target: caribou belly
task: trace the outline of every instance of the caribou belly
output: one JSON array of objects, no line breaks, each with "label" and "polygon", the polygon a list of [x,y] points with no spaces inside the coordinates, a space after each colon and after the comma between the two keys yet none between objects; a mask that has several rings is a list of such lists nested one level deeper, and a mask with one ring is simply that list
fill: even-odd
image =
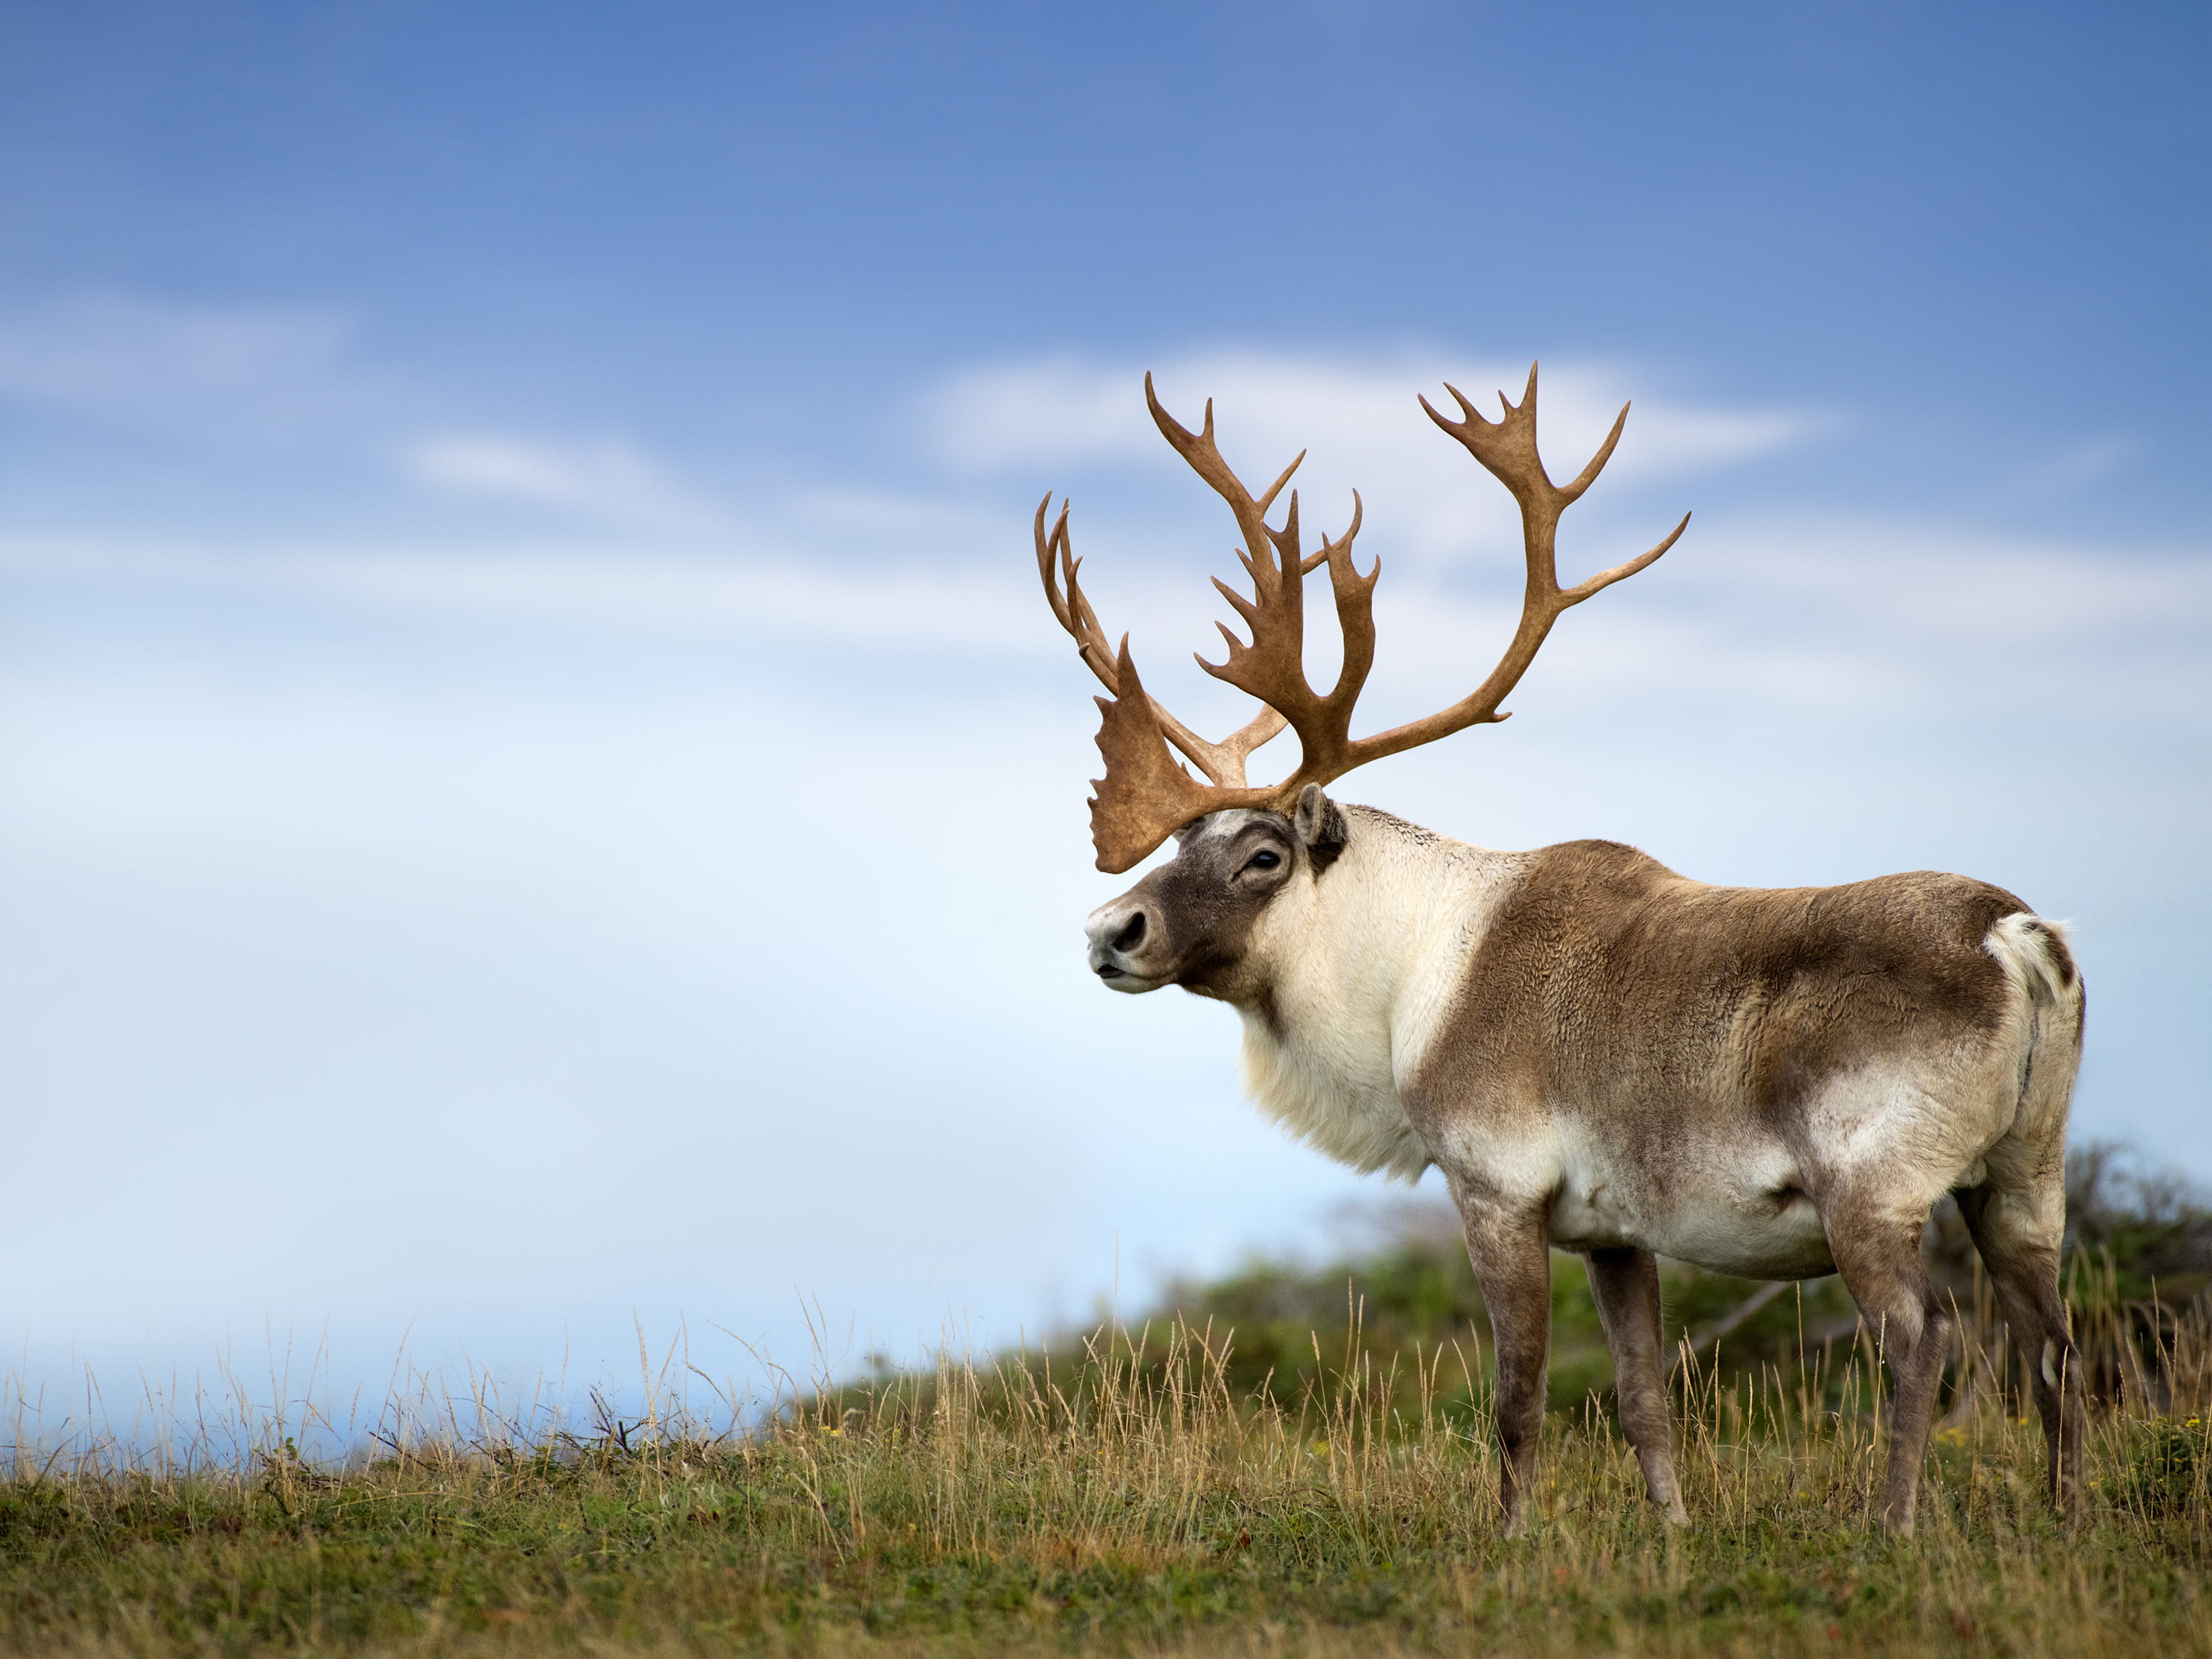
[{"label": "caribou belly", "polygon": [[1703,1164],[1686,1159],[1667,1172],[1623,1172],[1591,1161],[1570,1159],[1553,1201],[1550,1228],[1552,1243],[1565,1249],[1635,1247],[1721,1273],[1763,1280],[1816,1277],[1835,1271],[1821,1218],[1785,1158],[1745,1157],[1739,1152],[1733,1159]]}]

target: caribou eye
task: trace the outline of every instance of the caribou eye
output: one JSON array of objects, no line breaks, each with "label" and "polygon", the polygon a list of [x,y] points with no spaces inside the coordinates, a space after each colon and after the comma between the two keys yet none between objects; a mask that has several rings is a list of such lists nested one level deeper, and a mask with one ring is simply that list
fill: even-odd
[{"label": "caribou eye", "polygon": [[1244,870],[1260,869],[1267,870],[1277,867],[1281,862],[1280,855],[1273,851],[1264,849],[1255,854],[1248,861]]}]

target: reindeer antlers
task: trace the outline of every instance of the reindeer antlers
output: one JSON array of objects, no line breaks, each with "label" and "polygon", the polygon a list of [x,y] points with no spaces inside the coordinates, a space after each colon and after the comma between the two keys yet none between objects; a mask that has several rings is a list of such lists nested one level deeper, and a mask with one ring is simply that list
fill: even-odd
[{"label": "reindeer antlers", "polygon": [[[1243,806],[1287,811],[1306,783],[1327,783],[1361,764],[1432,741],[1469,726],[1505,719],[1498,707],[1526,672],[1557,617],[1568,608],[1653,563],[1685,532],[1689,514],[1658,544],[1640,556],[1562,590],[1556,579],[1556,530],[1560,514],[1593,483],[1617,447],[1628,412],[1626,404],[1597,453],[1569,485],[1553,485],[1542,465],[1536,442],[1536,368],[1533,366],[1522,404],[1501,397],[1502,418],[1488,422],[1457,389],[1447,386],[1464,418],[1449,422],[1421,398],[1421,406],[1512,492],[1522,510],[1527,579],[1521,620],[1502,659],[1474,693],[1445,710],[1363,739],[1349,737],[1352,712],[1374,660],[1372,592],[1380,566],[1359,576],[1350,555],[1363,515],[1357,493],[1350,526],[1310,556],[1302,553],[1297,494],[1291,493],[1280,530],[1267,525],[1267,514],[1304,457],[1302,452],[1261,495],[1253,496],[1219,454],[1209,399],[1200,433],[1193,434],[1164,411],[1146,375],[1146,402],[1163,435],[1230,507],[1246,543],[1239,559],[1254,587],[1249,599],[1217,580],[1214,584],[1249,628],[1249,644],[1222,626],[1228,656],[1218,665],[1198,659],[1206,672],[1261,700],[1261,714],[1218,745],[1199,738],[1144,690],[1124,638],[1114,652],[1079,585],[1065,507],[1048,534],[1048,494],[1036,512],[1034,530],[1040,574],[1054,614],[1111,697],[1097,699],[1103,718],[1097,741],[1108,765],[1091,805],[1098,868],[1114,873],[1131,868],[1184,824],[1212,811]],[[1304,672],[1304,577],[1327,565],[1345,647],[1338,682],[1326,695],[1313,690]],[[1299,735],[1300,765],[1275,787],[1246,786],[1245,757],[1287,726]],[[1209,783],[1199,784],[1169,753],[1170,743],[1198,766]]]}]

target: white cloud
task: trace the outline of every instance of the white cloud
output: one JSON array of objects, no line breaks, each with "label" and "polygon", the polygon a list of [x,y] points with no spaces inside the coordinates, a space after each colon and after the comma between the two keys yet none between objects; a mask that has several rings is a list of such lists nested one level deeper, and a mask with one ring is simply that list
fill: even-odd
[{"label": "white cloud", "polygon": [[812,489],[791,497],[783,505],[789,516],[808,529],[868,550],[916,550],[926,545],[973,558],[973,549],[1022,538],[1020,527],[994,507],[958,496],[919,493],[893,494],[849,485],[841,488]]},{"label": "white cloud", "polygon": [[[161,431],[174,438],[294,448],[304,442],[355,455],[392,457],[393,428],[420,422],[424,391],[361,362],[351,349],[353,326],[345,314],[327,307],[203,305],[101,292],[0,308],[0,399]],[[465,429],[435,433],[397,446],[402,472],[434,488],[672,533],[720,529],[726,515],[634,445],[619,438],[565,443],[502,432]]]},{"label": "white cloud", "polygon": [[1048,650],[1063,636],[1034,625],[1043,611],[1021,570],[913,565],[865,572],[801,551],[721,556],[611,549],[580,552],[509,549],[292,550],[276,553],[244,553],[189,546],[0,537],[0,580],[222,591],[345,606],[579,626],[619,633],[662,632],[934,653],[1018,657]]},{"label": "white cloud", "polygon": [[2033,466],[2018,474],[2014,487],[2021,499],[2033,501],[2066,495],[2099,482],[2125,467],[2135,459],[2139,446],[2130,439],[2110,435],[2078,443],[2052,455],[2041,457]]},{"label": "white cloud", "polygon": [[497,434],[449,434],[422,440],[403,452],[403,465],[416,480],[442,489],[669,530],[696,530],[715,526],[721,516],[678,485],[665,471],[631,445],[614,438],[586,444],[563,445]]},{"label": "white cloud", "polygon": [[[1359,488],[1370,510],[1387,505],[1395,534],[1418,556],[1438,556],[1511,524],[1510,500],[1417,406],[1417,392],[1453,412],[1443,383],[1455,384],[1494,419],[1498,404],[1483,389],[1504,386],[1518,398],[1528,368],[1471,360],[1463,354],[1410,349],[1364,359],[1254,351],[1201,353],[1155,365],[1155,384],[1169,412],[1194,428],[1211,396],[1224,453],[1256,489],[1304,448],[1310,456],[1299,476],[1310,516],[1322,502],[1327,522],[1338,523],[1350,489]],[[1176,468],[1143,404],[1143,368],[1060,356],[984,369],[952,379],[930,395],[929,411],[943,458],[957,466],[984,471],[1119,460]],[[1638,404],[1607,476],[1608,482],[1654,481],[1771,452],[1834,424],[1834,417],[1810,410],[1717,409],[1652,398]],[[1542,436],[1548,466],[1556,477],[1571,477],[1600,443],[1626,397],[1626,375],[1603,365],[1567,362],[1547,368],[1541,380]]]},{"label": "white cloud", "polygon": [[[1667,693],[1780,701],[1809,709],[1990,708],[2049,699],[2166,717],[2212,709],[2212,560],[2193,551],[2118,556],[2093,546],[2025,544],[1876,520],[1745,522],[1686,540],[1658,566],[1563,618],[1536,676],[1542,699],[1576,702]],[[842,553],[836,515],[821,514],[818,537],[718,555],[632,550],[307,549],[267,554],[22,537],[0,540],[0,574],[17,580],[220,589],[282,595],[319,605],[786,643],[852,657],[860,673],[882,653],[1010,663],[1066,653],[1069,699],[1092,690],[1042,605],[1013,533],[991,559],[919,555],[862,567]],[[1518,564],[1490,560],[1476,582],[1463,570],[1392,570],[1377,592],[1378,658],[1362,728],[1407,718],[1461,696],[1504,647],[1518,604]],[[1219,657],[1212,622],[1224,612],[1198,573],[1118,557],[1109,533],[1093,596],[1110,633],[1127,629],[1155,692],[1204,727],[1242,704],[1189,664],[1194,648]],[[1318,621],[1310,643],[1310,676],[1320,682],[1334,672],[1328,623]],[[947,504],[930,527],[946,533],[969,522],[969,509]]]},{"label": "white cloud", "polygon": [[[559,443],[497,431],[425,437],[401,453],[406,471],[432,488],[598,519],[636,535],[558,552],[523,544],[297,549],[270,556],[203,547],[21,538],[0,544],[0,565],[21,577],[281,591],[320,604],[804,643],[809,649],[1018,659],[1068,652],[1036,599],[1018,512],[957,478],[904,491],[812,484],[751,504],[744,532],[627,441]],[[1668,684],[1827,708],[1922,706],[1932,696],[1987,702],[2049,696],[2054,671],[2075,682],[2067,695],[2106,708],[2212,705],[2201,646],[2212,629],[2212,564],[2191,550],[2157,555],[1989,537],[1874,518],[1781,517],[1723,521],[1707,514],[1661,566],[1565,620],[1536,678],[1544,696],[1612,698]],[[1518,592],[1518,539],[1507,496],[1419,413],[1411,394],[1452,373],[1468,391],[1510,379],[1499,365],[1466,367],[1410,350],[1363,358],[1220,351],[1166,362],[1158,378],[1171,409],[1194,422],[1212,389],[1225,451],[1256,482],[1310,441],[1309,521],[1341,522],[1322,505],[1340,482],[1368,486],[1367,552],[1383,556],[1380,663],[1368,701],[1376,724],[1456,697],[1502,647]],[[928,394],[943,457],[957,469],[1064,468],[1136,459],[1147,467],[1079,525],[1088,586],[1111,633],[1129,629],[1154,688],[1203,726],[1240,705],[1188,664],[1193,650],[1218,657],[1206,574],[1226,570],[1218,553],[1165,560],[1139,539],[1164,511],[1204,516],[1212,507],[1151,428],[1138,371],[1065,357],[958,375]],[[337,351],[343,331],[303,314],[194,313],[105,301],[100,325],[0,362],[0,380],[77,398],[125,396],[131,382],[112,349],[135,328],[150,343],[156,381],[244,386],[305,374]],[[1607,481],[1673,478],[1801,441],[1821,424],[1814,413],[1694,406],[1661,399],[1639,406]],[[1545,375],[1545,434],[1555,474],[1580,464],[1609,424],[1620,378],[1606,367],[1568,362]],[[1562,566],[1569,577],[1638,550],[1672,514],[1565,538]],[[1313,629],[1312,676],[1326,679],[1334,648],[1325,620]],[[669,544],[684,532],[735,544],[709,553]],[[2109,446],[2082,452],[2083,467],[2118,463]],[[1071,665],[1071,698],[1090,690]]]},{"label": "white cloud", "polygon": [[[2134,720],[2212,720],[2212,559],[2197,553],[2117,556],[2093,547],[2020,544],[1875,520],[1742,524],[1684,543],[1653,569],[1567,613],[1544,648],[1540,696],[1571,702],[1688,695],[1724,702],[1774,702],[1848,718],[1851,711],[1945,719],[1970,708],[2095,707]],[[1517,595],[1415,583],[1378,604],[1378,690],[1393,687],[1408,702],[1446,689],[1452,663],[1473,663],[1478,678],[1513,626]]]},{"label": "white cloud", "polygon": [[289,416],[356,400],[367,391],[367,380],[343,362],[350,328],[343,315],[325,307],[207,306],[162,302],[118,294],[95,294],[0,310],[0,397],[131,422],[221,431],[243,426],[264,428]]},{"label": "white cloud", "polygon": [[440,556],[410,553],[353,556],[298,566],[292,574],[330,594],[403,607],[772,639],[864,648],[895,644],[926,652],[1025,654],[1039,647],[1027,610],[1028,591],[996,572],[906,568],[865,574],[806,560],[645,555],[580,556],[523,553]]},{"label": "white cloud", "polygon": [[2090,544],[2039,543],[1891,520],[1812,518],[1746,520],[1711,534],[1692,563],[1716,586],[1748,585],[1764,592],[1761,605],[1813,613],[1839,632],[1893,635],[1917,647],[1935,639],[1962,645],[1999,637],[2021,646],[2104,637],[2124,647],[2181,631],[2212,629],[2212,559],[2204,550],[2119,552]]}]

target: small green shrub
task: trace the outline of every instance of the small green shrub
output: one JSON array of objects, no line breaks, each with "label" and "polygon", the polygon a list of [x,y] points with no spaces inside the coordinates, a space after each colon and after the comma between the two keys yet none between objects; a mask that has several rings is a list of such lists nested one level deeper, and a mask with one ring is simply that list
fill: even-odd
[{"label": "small green shrub", "polygon": [[2208,1482],[2212,1477],[2212,1432],[2199,1415],[2181,1419],[2154,1419],[2142,1425],[2128,1455],[2121,1495],[2126,1504],[2148,1516],[2193,1513],[2212,1520],[2212,1505],[2208,1505]]}]

